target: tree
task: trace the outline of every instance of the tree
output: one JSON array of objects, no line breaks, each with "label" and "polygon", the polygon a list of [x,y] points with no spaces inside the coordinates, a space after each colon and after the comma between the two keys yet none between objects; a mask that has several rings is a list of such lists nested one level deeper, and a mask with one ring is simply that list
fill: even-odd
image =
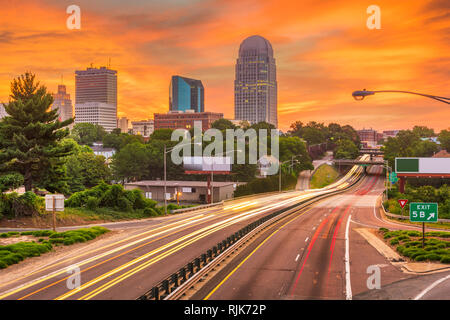
[{"label": "tree", "polygon": [[150,140],[160,140],[171,141],[171,137],[172,133],[174,130],[172,129],[156,129],[158,130],[154,130],[154,131],[150,136]]},{"label": "tree", "polygon": [[93,142],[102,141],[103,137],[107,134],[105,130],[102,126],[94,124],[88,123],[77,123],[73,128],[71,133],[71,137],[79,144],[92,146]]},{"label": "tree", "polygon": [[128,144],[113,156],[111,166],[114,174],[118,179],[123,180],[135,181],[140,179],[148,174],[148,170],[150,158],[150,155],[145,145],[141,143],[137,143]]},{"label": "tree", "polygon": [[1,165],[0,169],[2,173],[13,171],[22,174],[26,191],[31,191],[43,177],[48,176],[53,172],[60,171],[62,165],[58,160],[73,153],[70,145],[60,144],[61,140],[69,134],[69,130],[63,128],[72,123],[74,119],[69,119],[62,122],[58,120],[58,109],[50,110],[50,106],[53,102],[52,96],[48,93],[45,86],[40,86],[39,82],[35,81],[35,75],[27,72],[12,81],[11,86],[10,102],[4,106],[8,116],[0,120],[0,161]]},{"label": "tree", "polygon": [[439,149],[438,145],[433,142],[429,141],[422,141],[417,133],[410,130],[402,130],[397,134],[396,138],[390,137],[384,143],[383,149],[384,153],[384,158],[388,160],[390,166],[394,166],[395,157],[429,157],[433,155]]},{"label": "tree", "polygon": [[355,159],[359,154],[359,150],[353,141],[352,141],[348,139],[342,139],[344,140],[339,140],[336,144],[338,145],[337,146],[334,152],[334,158],[337,159]]},{"label": "tree", "polygon": [[226,119],[222,118],[215,121],[211,124],[211,128],[214,128],[222,131],[228,129],[236,129],[236,126],[230,121]]},{"label": "tree", "polygon": [[299,161],[293,167],[294,171],[313,170],[314,168],[312,164],[311,159],[307,151],[305,143],[301,139],[297,137],[279,137],[279,147],[280,161],[282,162],[291,159]]},{"label": "tree", "polygon": [[128,144],[132,143],[137,142],[143,143],[144,141],[143,137],[140,135],[133,135],[125,133],[118,133],[113,130],[110,134],[106,134],[103,138],[103,146],[113,148],[117,151],[118,151],[122,148]]},{"label": "tree", "polygon": [[433,137],[436,135],[433,129],[425,126],[414,126],[412,132],[420,137]]},{"label": "tree", "polygon": [[0,177],[0,193],[2,193],[11,189],[15,189],[23,185],[24,181],[23,177],[20,173],[14,172],[11,172],[3,174]]},{"label": "tree", "polygon": [[442,130],[440,133],[438,138],[441,144],[442,148],[447,150],[447,152],[450,152],[450,131],[448,130]]}]

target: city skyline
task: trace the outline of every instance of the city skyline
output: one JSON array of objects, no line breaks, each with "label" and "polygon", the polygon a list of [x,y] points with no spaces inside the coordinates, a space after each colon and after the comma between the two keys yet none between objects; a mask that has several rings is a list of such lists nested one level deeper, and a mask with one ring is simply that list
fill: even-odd
[{"label": "city skyline", "polygon": [[[449,21],[445,17],[449,9],[445,1],[416,1],[394,4],[383,1],[378,2],[382,13],[382,30],[369,30],[366,26],[366,3],[352,5],[340,1],[326,2],[322,4],[281,1],[214,1],[213,5],[207,1],[179,1],[169,4],[159,1],[146,2],[131,1],[124,5],[117,2],[98,1],[94,4],[86,1],[78,1],[82,14],[81,30],[68,30],[65,26],[67,1],[42,1],[9,2],[1,8],[6,12],[0,31],[4,59],[0,64],[3,71],[0,75],[0,102],[7,102],[10,83],[14,77],[28,70],[33,71],[50,92],[56,93],[62,74],[69,94],[75,96],[73,71],[93,64],[97,67],[107,64],[111,57],[111,68],[119,71],[118,90],[118,117],[125,116],[131,120],[150,118],[154,112],[168,112],[168,83],[172,74],[181,74],[203,81],[205,88],[205,109],[212,112],[223,112],[226,118],[234,119],[234,66],[240,43],[249,35],[258,34],[270,40],[277,56],[278,90],[278,119],[280,129],[286,131],[294,120],[349,124],[356,128],[369,127],[379,130],[406,129],[425,121],[429,126],[439,130],[448,128],[447,105],[420,97],[393,94],[377,95],[360,102],[353,101],[351,94],[353,90],[401,89],[448,96],[450,62],[449,51]],[[16,12],[21,12],[22,20],[12,19]],[[243,13],[238,9],[245,5],[249,10]]]}]

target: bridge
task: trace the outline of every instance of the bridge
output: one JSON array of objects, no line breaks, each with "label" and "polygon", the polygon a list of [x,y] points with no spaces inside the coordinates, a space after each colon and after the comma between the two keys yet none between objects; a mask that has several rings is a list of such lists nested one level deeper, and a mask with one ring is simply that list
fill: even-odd
[{"label": "bridge", "polygon": [[363,166],[374,165],[384,165],[384,162],[381,160],[362,160],[346,159],[343,159],[339,160],[332,160],[335,164],[340,165],[359,165]]},{"label": "bridge", "polygon": [[368,154],[372,156],[373,155],[382,155],[385,153],[382,150],[378,149],[367,148],[363,148],[358,152],[361,154]]}]

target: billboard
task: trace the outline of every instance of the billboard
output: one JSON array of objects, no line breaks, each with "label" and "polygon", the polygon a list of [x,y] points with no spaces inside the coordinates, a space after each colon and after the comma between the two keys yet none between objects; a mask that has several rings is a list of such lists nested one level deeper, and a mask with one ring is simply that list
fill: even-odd
[{"label": "billboard", "polygon": [[183,166],[186,171],[193,171],[216,172],[231,171],[231,157],[197,157],[183,157]]},{"label": "billboard", "polygon": [[414,158],[410,157],[408,158],[395,158],[395,171],[398,173],[406,173],[429,174],[450,174],[450,158],[426,158],[422,157]]}]

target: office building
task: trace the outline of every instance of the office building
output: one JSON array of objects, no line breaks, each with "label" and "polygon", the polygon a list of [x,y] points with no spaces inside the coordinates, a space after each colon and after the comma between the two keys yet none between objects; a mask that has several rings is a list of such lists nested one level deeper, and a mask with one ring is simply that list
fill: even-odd
[{"label": "office building", "polygon": [[264,121],[273,124],[276,128],[278,124],[277,113],[277,92],[276,65],[272,47],[269,41],[260,36],[255,35],[245,39],[241,44],[239,50],[239,56],[236,63],[234,89],[235,97],[235,120],[247,120],[252,124]]},{"label": "office building", "polygon": [[79,103],[75,104],[75,123],[89,123],[99,125],[103,127],[107,132],[111,132],[113,129],[117,128],[117,110],[115,105],[106,103],[98,102],[86,102],[84,103]]},{"label": "office building", "polygon": [[106,131],[110,132],[117,127],[117,71],[104,67],[97,68],[91,67],[84,70],[79,70],[75,71],[75,123],[79,123],[86,122],[100,125],[104,127]]},{"label": "office building", "polygon": [[4,118],[5,117],[9,115],[7,114],[5,109],[4,104],[0,103],[0,119]]},{"label": "office building", "polygon": [[178,76],[172,76],[169,89],[169,111],[185,111],[192,110],[195,112],[204,112],[204,88],[202,82],[199,80]]},{"label": "office building", "polygon": [[140,135],[144,137],[148,137],[153,133],[154,129],[154,120],[142,120],[138,121],[132,121],[132,131],[134,135]]},{"label": "office building", "polygon": [[59,120],[62,121],[69,120],[67,119],[73,118],[73,107],[72,102],[70,98],[70,94],[67,93],[65,85],[58,85],[58,89],[57,93],[53,94],[52,95],[54,100],[52,105],[51,108],[53,110],[58,107]]},{"label": "office building", "polygon": [[117,129],[118,127],[121,131],[121,133],[128,133],[128,128],[129,122],[127,118],[126,117],[122,117],[117,119]]},{"label": "office building", "polygon": [[223,113],[203,112],[170,112],[165,114],[159,113],[154,113],[154,126],[155,130],[164,128],[177,129],[190,129],[194,127],[194,121],[202,121],[202,129],[203,131],[211,128],[211,124],[215,121],[223,118]]},{"label": "office building", "polygon": [[75,71],[75,83],[76,89],[75,100],[75,104],[90,102],[101,102],[117,106],[117,71],[104,67],[96,68],[90,67],[85,70]]}]

